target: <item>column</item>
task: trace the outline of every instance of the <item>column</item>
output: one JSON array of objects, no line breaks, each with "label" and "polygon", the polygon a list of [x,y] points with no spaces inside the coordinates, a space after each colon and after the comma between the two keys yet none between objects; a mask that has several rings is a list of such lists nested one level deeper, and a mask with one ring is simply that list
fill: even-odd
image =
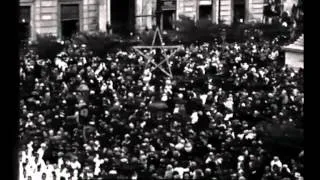
[{"label": "column", "polygon": [[221,5],[220,9],[221,7],[220,14],[221,20],[224,21],[225,24],[230,24],[232,23],[233,13],[233,0],[219,0],[221,1]]},{"label": "column", "polygon": [[90,30],[89,29],[89,24],[88,19],[89,15],[88,12],[88,8],[89,0],[83,0],[83,26],[82,24],[83,29],[81,30],[86,31]]},{"label": "column", "polygon": [[34,16],[35,22],[34,20],[34,25],[35,33],[37,34],[41,34],[40,20],[41,8],[41,0],[35,0]]},{"label": "column", "polygon": [[107,19],[107,11],[108,13],[107,4],[107,0],[99,0],[99,14],[98,12],[99,16],[99,30],[103,32],[106,32]]},{"label": "column", "polygon": [[212,21],[213,23],[217,23],[218,25],[218,7],[219,9],[218,5],[219,7],[218,1],[220,0],[212,0]]},{"label": "column", "polygon": [[252,17],[251,13],[252,7],[252,0],[245,0],[245,21],[244,19],[245,23],[247,23],[253,20]]}]

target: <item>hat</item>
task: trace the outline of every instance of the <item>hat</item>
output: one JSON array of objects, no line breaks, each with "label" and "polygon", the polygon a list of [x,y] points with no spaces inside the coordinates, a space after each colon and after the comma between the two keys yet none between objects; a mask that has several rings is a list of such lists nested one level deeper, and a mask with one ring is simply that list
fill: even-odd
[{"label": "hat", "polygon": [[119,160],[121,161],[119,162],[124,163],[128,163],[128,159],[127,158],[123,158]]},{"label": "hat", "polygon": [[109,173],[111,175],[117,175],[117,171],[115,170],[110,170]]},{"label": "hat", "polygon": [[116,151],[120,151],[120,148],[118,147],[116,147],[112,150]]},{"label": "hat", "polygon": [[295,178],[297,178],[301,177],[301,174],[299,172],[295,172],[294,175]]},{"label": "hat", "polygon": [[244,156],[240,155],[238,158],[238,161],[244,161]]},{"label": "hat", "polygon": [[58,152],[58,157],[61,157],[65,154],[63,152]]},{"label": "hat", "polygon": [[179,143],[175,145],[175,148],[178,150],[180,150],[185,146],[181,143]]},{"label": "hat", "polygon": [[130,135],[129,134],[125,134],[124,138],[125,137],[126,138],[130,138]]}]

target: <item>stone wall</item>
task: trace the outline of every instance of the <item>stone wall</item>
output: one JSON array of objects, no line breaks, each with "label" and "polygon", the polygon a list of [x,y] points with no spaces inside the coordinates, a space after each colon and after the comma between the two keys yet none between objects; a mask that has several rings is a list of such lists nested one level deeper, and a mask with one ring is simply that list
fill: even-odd
[{"label": "stone wall", "polygon": [[264,0],[249,0],[249,8],[248,17],[249,15],[248,20],[250,22],[262,22],[263,18],[263,12],[264,4]]},{"label": "stone wall", "polygon": [[83,0],[83,31],[87,31],[91,32],[92,31],[97,31],[99,28],[99,1],[97,0]]},{"label": "stone wall", "polygon": [[180,19],[179,18],[180,15],[184,15],[189,17],[193,19],[196,19],[197,15],[197,1],[195,0],[177,0],[177,11],[176,15],[177,15],[176,19]]},{"label": "stone wall", "polygon": [[232,0],[221,0],[220,9],[221,7],[220,12],[220,17],[222,21],[226,24],[231,24],[232,20]]},{"label": "stone wall", "polygon": [[35,25],[36,33],[39,34],[51,34],[57,36],[58,34],[58,18],[57,11],[58,1],[56,0],[35,0]]},{"label": "stone wall", "polygon": [[[100,23],[99,14],[99,4],[108,0],[21,0],[20,3],[21,7],[26,5],[31,7],[31,39],[35,39],[36,34],[51,34],[57,36],[61,36],[60,13],[60,8],[61,4],[79,4],[80,31],[94,31],[99,30],[99,21]],[[104,17],[106,13],[100,16]],[[104,9],[107,13],[107,8]],[[103,5],[107,5],[106,3]]]},{"label": "stone wall", "polygon": [[304,68],[304,53],[302,52],[291,51],[287,51],[285,53],[285,57],[286,61],[285,63],[290,67],[294,68],[295,69]]},{"label": "stone wall", "polygon": [[[106,24],[111,20],[110,13],[111,9],[110,0],[20,0],[20,5],[27,5],[31,7],[31,38],[34,39],[37,33],[40,34],[45,34],[49,33],[57,36],[61,35],[60,28],[60,5],[63,3],[75,3],[79,4],[80,12],[80,31],[94,31],[98,30],[102,31],[106,31]],[[155,23],[156,0],[133,0],[135,3],[135,8],[136,20],[135,24],[136,30],[141,30],[146,27],[151,28]],[[177,0],[176,19],[179,19],[179,15],[184,15],[196,20],[197,20],[199,12],[199,0]],[[263,15],[263,4],[264,0],[246,0],[246,6],[247,10],[246,15],[246,22],[261,22]],[[233,19],[233,0],[221,0],[220,18],[227,24],[231,24]],[[214,23],[218,22],[219,13],[219,0],[212,0],[213,12],[213,16],[212,20]]]}]

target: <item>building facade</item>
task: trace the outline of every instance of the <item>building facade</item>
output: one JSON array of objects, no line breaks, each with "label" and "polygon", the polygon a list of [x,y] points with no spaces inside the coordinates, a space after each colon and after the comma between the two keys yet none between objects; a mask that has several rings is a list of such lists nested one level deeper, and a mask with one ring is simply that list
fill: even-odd
[{"label": "building facade", "polygon": [[180,15],[184,15],[196,20],[203,18],[208,18],[214,23],[222,22],[228,24],[236,22],[245,23],[254,21],[257,22],[262,21],[263,15],[264,0],[20,0],[20,17],[19,24],[22,32],[21,37],[26,38],[35,39],[37,34],[51,34],[58,37],[69,37],[73,32],[84,31],[98,31],[120,33],[125,33],[143,30],[147,28],[149,29],[156,25],[160,26],[161,29],[171,29],[174,21],[179,19]]}]

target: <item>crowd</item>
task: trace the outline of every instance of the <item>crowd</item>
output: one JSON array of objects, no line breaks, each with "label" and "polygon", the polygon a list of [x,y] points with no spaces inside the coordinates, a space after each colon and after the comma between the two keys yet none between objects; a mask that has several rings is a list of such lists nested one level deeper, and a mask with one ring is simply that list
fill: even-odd
[{"label": "crowd", "polygon": [[264,22],[267,23],[281,23],[283,26],[288,27],[295,29],[299,29],[302,28],[303,24],[304,15],[303,6],[303,0],[266,0],[263,12],[264,16]]},{"label": "crowd", "polygon": [[[264,142],[257,132],[259,128],[255,125],[263,118],[268,118],[276,124],[303,127],[303,106],[304,102],[303,69],[296,71],[282,64],[281,50],[276,41],[270,42],[250,40],[244,43],[207,43],[185,47],[171,58],[171,68],[174,76],[171,80],[165,74],[155,71],[151,72],[153,66],[145,66],[145,60],[133,50],[120,50],[116,53],[110,54],[105,58],[94,57],[84,44],[77,44],[73,42],[64,42],[65,49],[52,60],[46,59],[39,60],[36,54],[31,50],[21,56],[20,73],[20,111],[19,128],[20,133],[19,170],[19,179],[32,180],[39,179],[43,180],[112,179],[168,179],[267,180],[303,179],[304,174],[303,151],[288,158],[276,152],[272,152],[264,147]],[[146,50],[143,53],[154,53]]]}]

